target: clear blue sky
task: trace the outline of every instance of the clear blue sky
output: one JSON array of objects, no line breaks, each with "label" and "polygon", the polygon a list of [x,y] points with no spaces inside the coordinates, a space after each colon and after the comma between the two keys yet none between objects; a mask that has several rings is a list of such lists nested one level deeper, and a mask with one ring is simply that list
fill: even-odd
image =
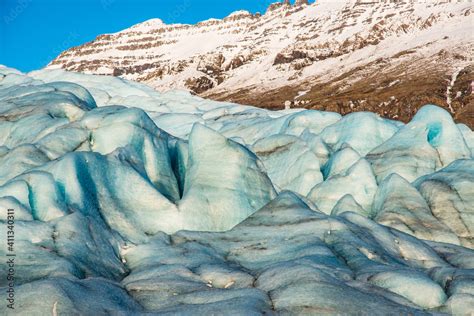
[{"label": "clear blue sky", "polygon": [[159,18],[168,23],[194,23],[210,18],[222,18],[234,11],[243,9],[253,12],[264,12],[268,5],[278,0],[140,0],[0,0],[0,63],[24,71],[28,71],[44,67],[48,62],[65,50],[92,40],[99,34],[116,32],[135,24],[151,18]]}]

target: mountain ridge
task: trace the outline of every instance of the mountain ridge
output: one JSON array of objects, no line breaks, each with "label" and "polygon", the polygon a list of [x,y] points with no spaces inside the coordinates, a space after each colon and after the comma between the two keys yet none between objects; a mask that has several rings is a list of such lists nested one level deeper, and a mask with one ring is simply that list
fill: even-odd
[{"label": "mountain ridge", "polygon": [[212,19],[194,24],[164,24],[159,18],[143,22],[117,33],[101,35],[93,41],[66,51],[53,60],[47,67],[94,74],[114,75],[148,84],[157,90],[184,89],[210,99],[228,101],[274,109],[286,107],[302,107],[339,112],[344,114],[356,111],[372,111],[388,118],[408,121],[424,103],[434,103],[448,109],[457,120],[472,127],[474,123],[472,84],[474,80],[472,55],[474,40],[471,34],[473,5],[468,1],[363,1],[359,0],[335,1],[322,0],[308,5],[303,1],[291,6],[288,1],[271,4],[264,14],[237,11],[222,19]]}]

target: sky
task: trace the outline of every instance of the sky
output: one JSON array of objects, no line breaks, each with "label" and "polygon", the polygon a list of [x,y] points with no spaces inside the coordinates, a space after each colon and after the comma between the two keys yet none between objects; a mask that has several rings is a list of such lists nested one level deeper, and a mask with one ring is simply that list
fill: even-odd
[{"label": "sky", "polygon": [[0,0],[0,64],[15,68],[25,72],[42,68],[63,51],[67,49],[93,40],[97,35],[117,32],[133,25],[152,18],[160,18],[166,23],[194,23],[211,18],[222,18],[235,11],[244,9],[253,13],[265,11],[269,4],[278,0],[137,0]]}]

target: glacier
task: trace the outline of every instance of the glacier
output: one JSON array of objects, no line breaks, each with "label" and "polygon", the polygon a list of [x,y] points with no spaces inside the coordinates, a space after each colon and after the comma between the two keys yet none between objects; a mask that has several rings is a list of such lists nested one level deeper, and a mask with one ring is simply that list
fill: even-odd
[{"label": "glacier", "polygon": [[[144,85],[113,77],[81,74],[55,70],[41,70],[26,74],[0,65],[0,234],[7,235],[7,209],[15,211],[15,311],[0,303],[0,313],[8,315],[81,314],[213,315],[310,314],[414,315],[437,314],[470,315],[474,310],[474,133],[465,125],[455,123],[449,113],[434,105],[426,105],[406,124],[363,112],[346,115],[302,109],[271,111],[242,105],[206,100],[183,91],[160,93]],[[7,271],[2,264],[0,283],[2,294],[7,290]],[[4,244],[0,254],[5,257],[9,251]]]}]

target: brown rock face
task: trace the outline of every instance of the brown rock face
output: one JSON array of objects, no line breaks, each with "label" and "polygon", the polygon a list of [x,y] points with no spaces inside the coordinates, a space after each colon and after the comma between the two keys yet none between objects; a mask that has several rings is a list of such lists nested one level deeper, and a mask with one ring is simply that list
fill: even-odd
[{"label": "brown rock face", "polygon": [[451,92],[452,102],[452,107],[456,109],[455,115],[454,117],[457,122],[463,123],[467,125],[472,129],[474,129],[474,65],[472,64],[460,72],[454,84]]},{"label": "brown rock face", "polygon": [[295,0],[295,4],[293,5],[297,6],[308,5],[309,3],[309,1],[307,0]]},{"label": "brown rock face", "polygon": [[273,3],[269,5],[266,11],[268,13],[276,10],[282,7],[283,5],[283,3],[281,2],[275,2],[277,3]]},{"label": "brown rock face", "polygon": [[266,12],[268,13],[276,10],[280,8],[285,7],[289,8],[291,5],[290,0],[283,0],[283,1],[272,3],[269,5]]},{"label": "brown rock face", "polygon": [[186,84],[187,88],[197,94],[200,94],[214,87],[214,82],[210,79],[208,77],[202,76],[198,78],[191,78],[187,80]]}]

